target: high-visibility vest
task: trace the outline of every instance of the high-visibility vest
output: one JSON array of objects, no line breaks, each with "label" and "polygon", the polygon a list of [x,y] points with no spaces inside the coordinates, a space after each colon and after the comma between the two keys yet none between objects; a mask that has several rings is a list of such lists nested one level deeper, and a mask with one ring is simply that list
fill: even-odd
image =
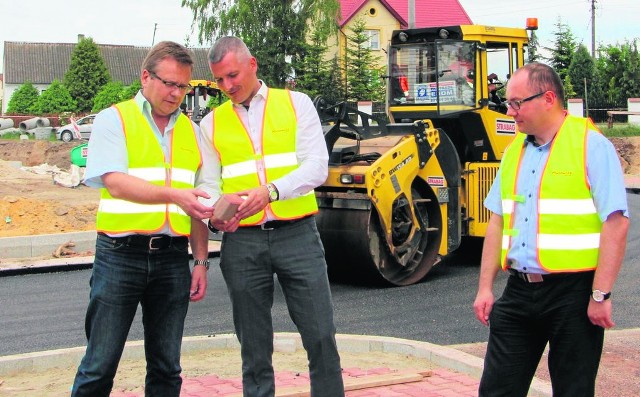
[{"label": "high-visibility vest", "polygon": [[[133,99],[114,105],[121,119],[126,141],[128,157],[128,174],[145,180],[155,185],[179,188],[193,188],[195,184],[195,175],[201,164],[201,157],[194,128],[189,119],[181,113],[177,119],[172,133],[171,148],[171,163],[166,163],[164,154],[151,127]],[[174,234],[189,236],[191,227],[191,218],[175,203],[151,204],[142,204],[112,197],[106,188],[102,188],[96,223],[98,231],[115,234],[130,232],[148,234],[161,230],[167,222]]]},{"label": "high-visibility vest", "polygon": [[[592,197],[586,169],[586,154],[588,130],[598,131],[590,120],[568,115],[551,145],[548,159],[542,173],[540,187],[537,193],[538,207],[538,214],[536,235],[537,247],[537,259],[541,268],[549,272],[571,272],[591,270],[597,267],[599,246],[602,223],[599,217]],[[501,190],[503,217],[502,262],[503,270],[507,267],[506,258],[514,237],[518,234],[518,230],[513,227],[515,207],[525,200],[524,196],[516,194],[517,181],[524,152],[525,134],[518,134],[503,156],[501,170]]]},{"label": "high-visibility vest", "polygon": [[[262,179],[269,183],[288,174],[299,167],[296,154],[296,139],[297,121],[289,91],[277,89],[268,89],[262,128],[262,151],[256,150],[246,129],[231,102],[227,102],[215,109],[213,120],[213,145],[220,157],[222,172],[222,193],[232,193],[260,186],[259,163],[265,171]],[[318,212],[314,191],[308,193],[299,197],[273,202],[267,205],[277,219],[295,219]],[[264,210],[240,221],[241,226],[255,225],[264,222],[267,213]]]}]

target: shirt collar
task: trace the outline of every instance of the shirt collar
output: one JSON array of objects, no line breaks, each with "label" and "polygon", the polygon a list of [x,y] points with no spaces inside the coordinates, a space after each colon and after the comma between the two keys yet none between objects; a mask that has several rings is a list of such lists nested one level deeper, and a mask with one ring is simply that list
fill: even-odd
[{"label": "shirt collar", "polygon": [[[250,103],[251,105],[254,101],[258,100],[263,99],[261,100],[266,100],[267,94],[269,89],[264,81],[260,80],[258,80],[261,84],[259,89],[255,95],[252,99]],[[238,107],[244,107],[244,105],[242,104],[233,104],[233,106]]]},{"label": "shirt collar", "polygon": [[[143,114],[147,115],[147,116],[151,117],[151,104],[142,93],[141,89],[136,95],[134,99],[137,105]],[[181,112],[180,107],[174,111],[174,112],[170,114],[170,120],[169,122],[171,125],[171,121],[175,120]]]}]

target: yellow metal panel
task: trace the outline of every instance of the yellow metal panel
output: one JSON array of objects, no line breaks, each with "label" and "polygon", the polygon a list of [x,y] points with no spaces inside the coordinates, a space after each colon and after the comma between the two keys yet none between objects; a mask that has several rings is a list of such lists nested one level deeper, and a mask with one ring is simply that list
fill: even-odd
[{"label": "yellow metal panel", "polygon": [[485,236],[490,215],[490,212],[484,207],[483,203],[496,176],[499,166],[498,162],[490,163],[471,163],[467,164],[466,173],[466,195],[467,215],[469,219],[469,235],[479,237]]}]

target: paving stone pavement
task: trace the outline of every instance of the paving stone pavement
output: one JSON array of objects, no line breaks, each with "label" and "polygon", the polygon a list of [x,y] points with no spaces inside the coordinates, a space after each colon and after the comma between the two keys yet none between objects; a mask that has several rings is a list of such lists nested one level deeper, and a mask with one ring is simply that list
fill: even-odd
[{"label": "paving stone pavement", "polygon": [[[478,380],[470,376],[442,368],[429,371],[431,376],[425,376],[421,381],[349,391],[345,392],[345,397],[432,397],[477,396]],[[183,383],[181,397],[242,397],[242,392],[241,378],[227,379],[222,379],[214,375],[208,375],[194,378],[184,378]],[[276,397],[279,389],[304,386],[310,384],[307,372],[302,374],[285,371],[276,372]],[[387,368],[369,369],[365,371],[355,368],[345,368],[343,372],[343,378],[346,383],[353,379],[360,379],[368,376],[394,373],[394,370]],[[139,397],[144,396],[144,392],[112,392],[111,397]],[[412,372],[403,369],[402,373]]]}]

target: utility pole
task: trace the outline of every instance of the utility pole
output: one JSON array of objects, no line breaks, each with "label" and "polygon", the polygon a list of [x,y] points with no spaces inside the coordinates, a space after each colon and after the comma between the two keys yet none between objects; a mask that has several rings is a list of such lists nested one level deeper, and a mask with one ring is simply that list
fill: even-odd
[{"label": "utility pole", "polygon": [[410,29],[414,29],[415,27],[415,0],[408,0],[408,28]]},{"label": "utility pole", "polygon": [[157,23],[154,23],[154,29],[153,34],[152,45],[151,44],[152,48],[155,42],[155,36],[157,27]]},{"label": "utility pole", "polygon": [[591,3],[591,16],[592,34],[592,38],[591,36],[592,42],[592,47],[591,54],[593,59],[595,59],[595,50],[596,46],[595,41],[596,37],[595,36],[595,28],[596,30],[595,23],[595,8],[596,0],[592,0]]}]

